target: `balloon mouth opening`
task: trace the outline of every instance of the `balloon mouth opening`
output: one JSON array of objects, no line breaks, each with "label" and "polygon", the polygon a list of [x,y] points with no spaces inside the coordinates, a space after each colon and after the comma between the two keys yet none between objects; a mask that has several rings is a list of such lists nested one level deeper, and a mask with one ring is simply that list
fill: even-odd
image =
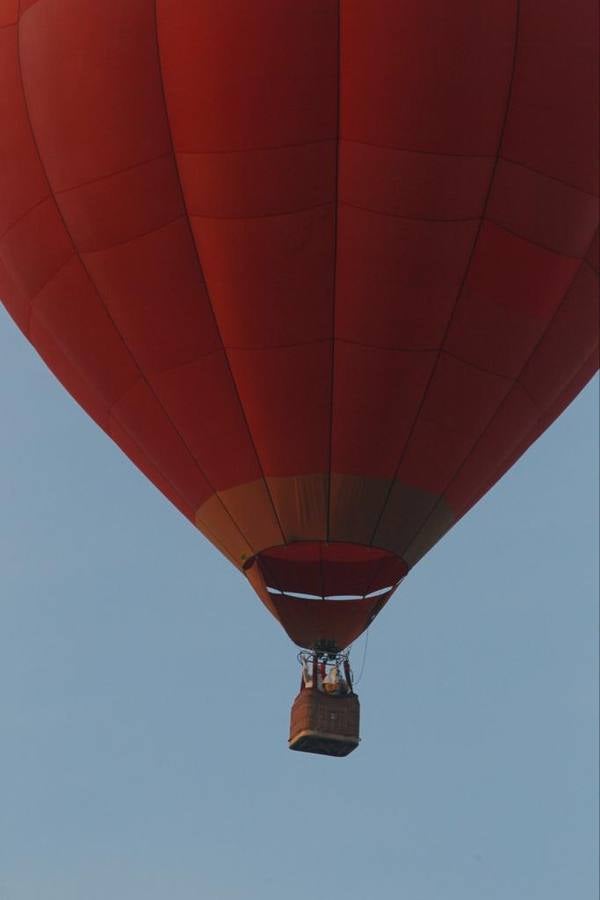
[{"label": "balloon mouth opening", "polygon": [[267,591],[272,596],[282,595],[299,600],[316,600],[338,602],[385,598],[390,595],[409,570],[404,560],[389,551],[371,546],[341,542],[316,542],[298,542],[272,547],[262,551],[246,561],[243,567],[246,571],[257,565]]},{"label": "balloon mouth opening", "polygon": [[283,590],[267,585],[266,588],[270,594],[283,595],[300,599],[313,600],[340,601],[365,599],[374,598],[384,595],[391,591],[397,585],[389,585],[377,590],[363,595],[359,594],[324,595],[303,593],[289,590]]}]

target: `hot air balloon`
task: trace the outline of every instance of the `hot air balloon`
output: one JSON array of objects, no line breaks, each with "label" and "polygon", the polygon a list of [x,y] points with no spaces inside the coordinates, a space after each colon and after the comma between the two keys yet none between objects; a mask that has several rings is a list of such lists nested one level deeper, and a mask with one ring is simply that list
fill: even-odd
[{"label": "hot air balloon", "polygon": [[[70,394],[181,512],[237,567],[295,643],[309,652],[293,720],[291,747],[344,754],[358,743],[358,704],[342,653],[377,615],[407,573],[528,448],[584,386],[598,367],[597,3],[593,0],[301,0],[0,0],[0,295],[18,326]],[[322,689],[335,667],[344,689]]]}]

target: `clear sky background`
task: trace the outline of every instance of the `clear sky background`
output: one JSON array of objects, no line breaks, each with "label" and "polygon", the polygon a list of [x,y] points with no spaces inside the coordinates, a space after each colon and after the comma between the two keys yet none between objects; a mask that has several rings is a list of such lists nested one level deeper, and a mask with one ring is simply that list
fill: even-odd
[{"label": "clear sky background", "polygon": [[[596,900],[598,833],[598,382],[593,383],[495,488],[413,571],[371,629],[361,693],[363,743],[344,761],[287,751],[289,708],[299,680],[294,648],[239,575],[151,485],[63,391],[3,312],[0,321],[0,900],[297,900],[328,895],[355,900]],[[353,649],[354,669],[361,669],[363,638]]]}]

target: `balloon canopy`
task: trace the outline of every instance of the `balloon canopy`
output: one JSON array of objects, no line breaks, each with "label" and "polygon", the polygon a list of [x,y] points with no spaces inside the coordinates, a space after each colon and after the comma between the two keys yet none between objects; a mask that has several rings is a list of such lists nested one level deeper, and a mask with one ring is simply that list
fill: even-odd
[{"label": "balloon canopy", "polygon": [[148,477],[244,574],[293,639],[302,646],[345,646],[368,625],[406,573],[505,472],[583,387],[598,366],[597,0],[218,0],[0,0],[0,294],[16,322],[66,389]]}]

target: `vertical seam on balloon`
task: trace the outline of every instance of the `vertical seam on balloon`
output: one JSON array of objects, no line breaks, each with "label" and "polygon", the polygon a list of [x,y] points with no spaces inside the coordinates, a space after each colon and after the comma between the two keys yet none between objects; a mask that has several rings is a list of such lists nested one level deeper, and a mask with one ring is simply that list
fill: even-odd
[{"label": "vertical seam on balloon", "polygon": [[[467,464],[478,446],[517,387],[527,394],[519,382],[520,378],[539,348],[567,299],[583,266],[583,260],[575,272],[561,300],[522,366],[513,386],[507,392],[486,424],[466,456],[460,464],[440,494],[433,507],[421,525],[407,549],[409,551],[443,501],[447,501],[445,496],[447,491],[452,485],[463,469]],[[544,412],[540,412],[536,421],[538,424]]]},{"label": "vertical seam on balloon", "polygon": [[[215,327],[221,343],[230,378],[256,459],[263,481],[283,543],[288,543],[258,451],[246,414],[234,375],[213,305],[209,288],[200,257],[200,254],[192,226],[178,160],[171,129],[170,117],[165,88],[160,45],[159,29],[158,0],[154,0],[153,5],[155,25],[156,49],[161,91],[166,118],[169,125],[168,129],[171,148],[185,214],[185,218],[194,250],[198,268],[206,288],[208,301]],[[234,524],[238,526],[219,496],[220,501]],[[262,548],[255,548],[258,553]]]},{"label": "vertical seam on balloon", "polygon": [[337,7],[337,34],[336,53],[337,67],[336,124],[336,162],[335,185],[333,262],[332,285],[331,344],[329,438],[326,521],[326,541],[329,542],[331,535],[331,511],[334,407],[335,348],[336,340],[336,308],[338,249],[340,178],[341,122],[341,98],[342,52],[341,44],[342,34],[342,0],[338,0]]},{"label": "vertical seam on balloon", "polygon": [[520,0],[515,1],[515,18],[513,52],[503,117],[500,128],[496,153],[477,229],[453,306],[446,324],[432,369],[403,447],[379,516],[374,527],[369,543],[372,545],[389,503],[399,471],[415,431],[444,351],[444,345],[449,333],[466,284],[477,249],[494,183],[496,173],[500,159],[505,131],[511,106],[519,43],[520,7]]},{"label": "vertical seam on balloon", "polygon": [[325,572],[323,558],[323,542],[318,543],[319,564],[321,587],[321,595],[324,600],[325,594]]},{"label": "vertical seam on balloon", "polygon": [[583,265],[587,266],[596,277],[600,276],[600,271],[596,269],[594,265],[587,259],[583,259],[582,261]]},{"label": "vertical seam on balloon", "polygon": [[[19,18],[17,28],[17,63],[25,110],[32,139],[41,169],[49,189],[49,197],[52,201],[61,220],[66,234],[72,245],[76,256],[115,331],[140,374],[141,378],[152,394],[198,470],[208,486],[218,498],[221,504],[245,543],[252,549],[252,545],[235,522],[224,505],[218,493],[205,474],[185,440],[166,411],[156,392],[146,376],[109,311],[107,306],[84,261],[77,245],[68,227],[50,181],[41,153],[31,118],[21,59],[21,0],[19,0]],[[115,418],[110,409],[109,416]],[[160,470],[159,466],[154,464]]]}]

